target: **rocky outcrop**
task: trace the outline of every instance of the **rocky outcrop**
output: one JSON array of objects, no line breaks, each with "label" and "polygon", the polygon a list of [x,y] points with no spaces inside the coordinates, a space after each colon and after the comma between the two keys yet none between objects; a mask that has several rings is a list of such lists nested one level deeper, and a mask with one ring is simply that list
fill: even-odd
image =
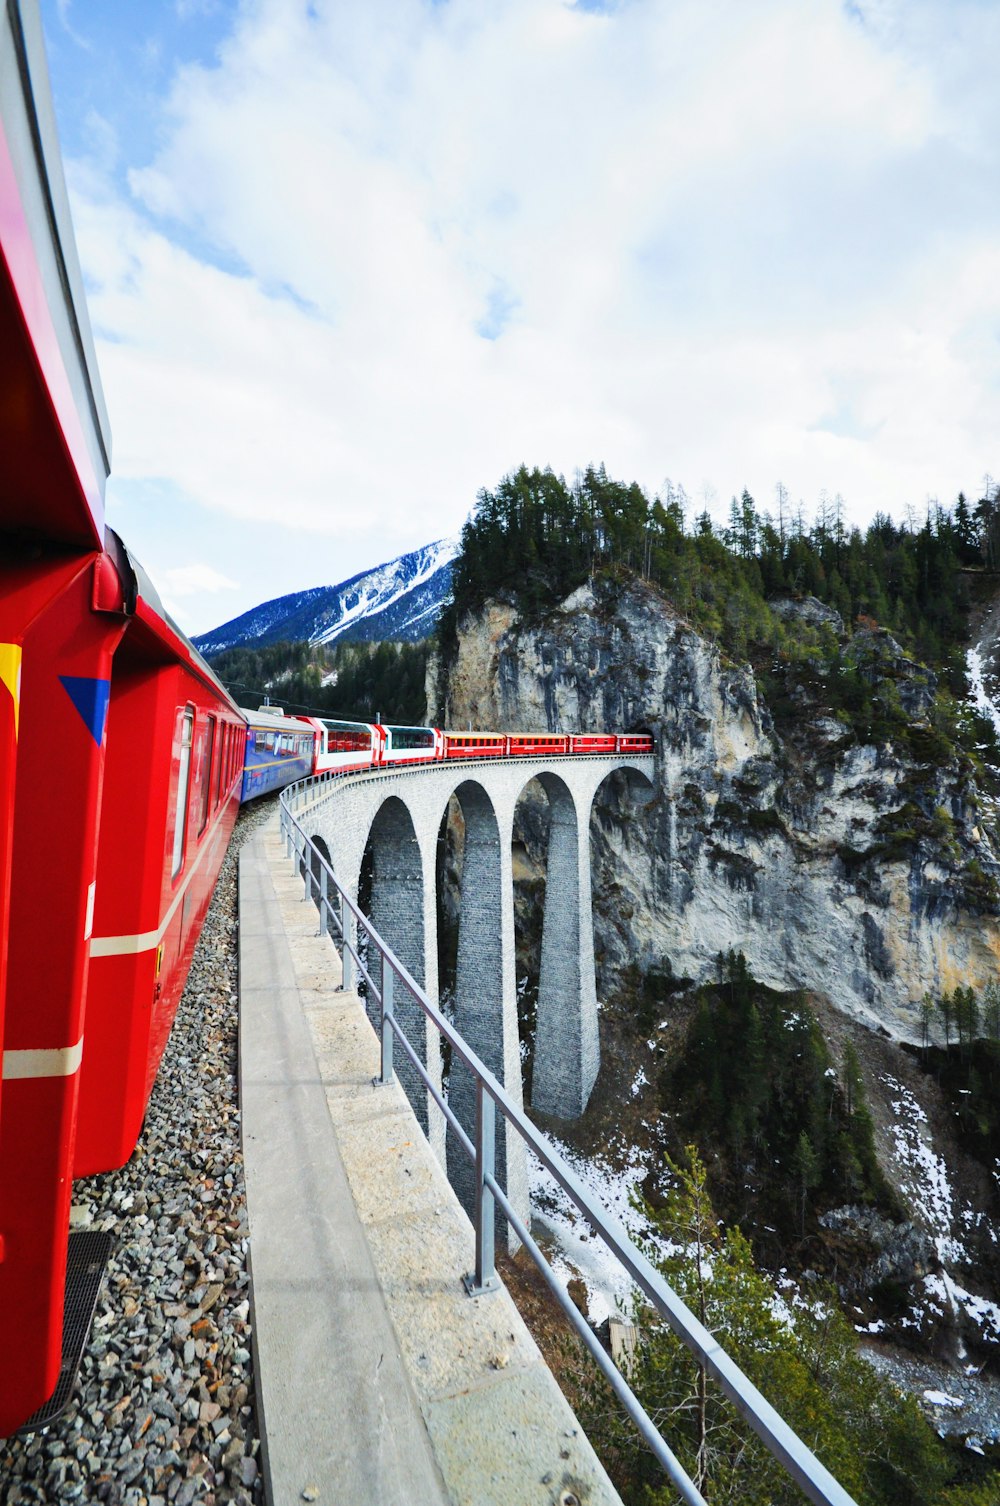
[{"label": "rocky outcrop", "polygon": [[[625,966],[699,980],[713,974],[719,952],[743,951],[755,977],[775,988],[820,989],[842,1010],[905,1039],[918,1038],[920,996],[967,984],[979,989],[997,977],[1000,948],[993,848],[966,774],[954,762],[918,764],[913,753],[860,744],[840,719],[805,708],[794,738],[779,738],[750,668],[732,663],[673,612],[656,591],[636,582],[582,587],[541,623],[525,624],[508,604],[494,604],[460,628],[457,653],[436,698],[447,723],[526,730],[649,729],[657,742],[655,797],[637,814],[643,795],[622,774],[606,782],[595,811],[595,932],[600,988],[613,989]],[[934,676],[907,658],[887,633],[861,631],[848,644],[860,672],[890,686],[918,730],[935,693]]]}]

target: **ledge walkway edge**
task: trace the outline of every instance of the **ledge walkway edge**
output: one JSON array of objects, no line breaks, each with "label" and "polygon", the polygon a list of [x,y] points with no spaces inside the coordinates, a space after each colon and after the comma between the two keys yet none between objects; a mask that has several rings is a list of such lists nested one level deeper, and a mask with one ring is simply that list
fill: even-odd
[{"label": "ledge walkway edge", "polygon": [[274,820],[254,835],[241,851],[239,895],[240,1021],[240,1095],[248,1211],[255,1382],[269,1506],[292,1506],[306,1495],[322,1506],[600,1506],[620,1506],[618,1497],[506,1291],[470,1300],[460,1279],[474,1264],[474,1234],[398,1083],[374,1087],[380,1052],[358,995],[339,991],[340,963],[285,853]]}]

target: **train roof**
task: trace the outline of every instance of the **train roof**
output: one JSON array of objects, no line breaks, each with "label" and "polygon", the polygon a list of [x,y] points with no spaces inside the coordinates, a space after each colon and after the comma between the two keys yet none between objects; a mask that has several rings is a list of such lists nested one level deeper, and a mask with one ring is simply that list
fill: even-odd
[{"label": "train roof", "polygon": [[268,708],[255,709],[239,707],[240,712],[246,717],[250,727],[268,730],[285,731],[293,730],[306,732],[312,735],[314,731],[313,723],[305,719],[283,714],[280,709]]},{"label": "train roof", "polygon": [[104,491],[110,467],[110,430],[87,311],[62,168],[38,0],[8,0],[0,9],[0,452],[6,457],[2,527],[78,547],[104,547]]},{"label": "train roof", "polygon": [[147,643],[155,642],[160,653],[183,662],[235,710],[239,711],[234,698],[164,607],[153,583],[143,566],[113,530],[107,528],[105,536],[105,551],[114,564],[122,590],[125,611],[129,618],[129,634],[139,631],[145,633]]}]

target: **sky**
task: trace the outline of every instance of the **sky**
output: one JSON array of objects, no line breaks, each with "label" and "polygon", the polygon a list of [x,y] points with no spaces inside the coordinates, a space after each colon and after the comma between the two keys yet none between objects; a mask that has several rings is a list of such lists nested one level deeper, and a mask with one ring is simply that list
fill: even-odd
[{"label": "sky", "polygon": [[41,0],[55,104],[114,448],[107,517],[148,569],[184,629],[201,633],[274,596],[332,582],[460,529],[478,493],[524,462],[572,475],[591,463],[660,495],[669,481],[721,519],[744,486],[768,509],[780,481],[810,515],[822,491],[842,496],[853,521],[978,495],[996,459],[1000,364],[1000,125],[1000,5],[990,0],[306,0]]}]

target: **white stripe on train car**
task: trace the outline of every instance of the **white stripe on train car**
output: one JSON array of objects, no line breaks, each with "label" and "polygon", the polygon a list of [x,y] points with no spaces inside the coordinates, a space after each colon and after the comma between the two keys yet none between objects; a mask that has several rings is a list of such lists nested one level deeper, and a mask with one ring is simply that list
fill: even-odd
[{"label": "white stripe on train car", "polygon": [[137,955],[154,949],[159,946],[203,859],[215,840],[222,817],[225,812],[227,800],[220,802],[220,808],[206,834],[199,853],[174,897],[158,929],[144,933],[120,936],[99,936],[91,938],[90,949],[91,958],[118,955]]},{"label": "white stripe on train car", "polygon": [[83,1037],[74,1046],[63,1048],[11,1049],[3,1051],[2,1076],[3,1081],[66,1077],[74,1075],[79,1069],[82,1061]]}]

